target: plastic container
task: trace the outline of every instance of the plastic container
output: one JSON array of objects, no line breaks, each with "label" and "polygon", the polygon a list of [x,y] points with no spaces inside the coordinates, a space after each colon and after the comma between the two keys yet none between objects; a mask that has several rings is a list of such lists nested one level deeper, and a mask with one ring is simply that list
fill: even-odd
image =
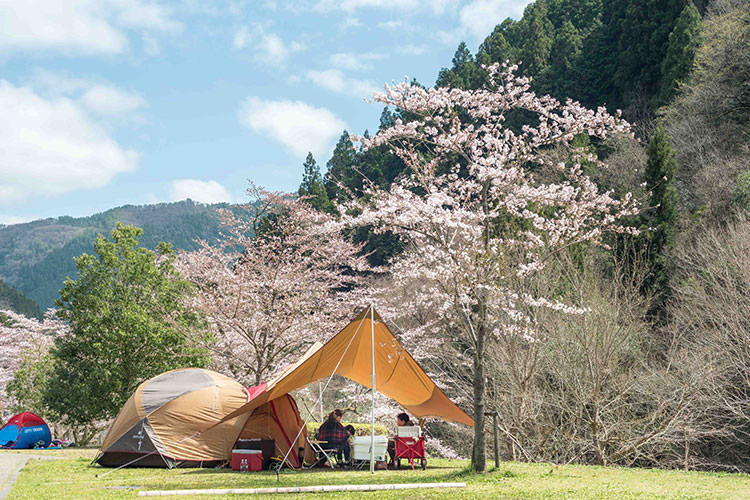
[{"label": "plastic container", "polygon": [[[353,460],[364,460],[369,461],[371,457],[370,450],[371,436],[355,436],[352,441],[354,446],[353,455]],[[375,461],[387,461],[387,445],[388,439],[384,436],[375,436],[374,447]]]},{"label": "plastic container", "polygon": [[232,470],[244,472],[251,471],[258,471],[262,470],[263,459],[261,450],[235,449],[232,452]]},{"label": "plastic container", "polygon": [[398,426],[397,431],[397,436],[401,437],[410,438],[418,438],[421,434],[421,430],[419,426],[414,425],[412,426]]}]

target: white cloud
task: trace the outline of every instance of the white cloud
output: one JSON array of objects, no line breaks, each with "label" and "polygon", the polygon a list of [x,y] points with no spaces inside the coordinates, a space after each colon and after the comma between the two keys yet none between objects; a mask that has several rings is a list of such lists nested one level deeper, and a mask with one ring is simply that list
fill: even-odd
[{"label": "white cloud", "polygon": [[89,115],[82,105],[68,98],[45,99],[27,87],[18,87],[4,80],[0,80],[0,146],[3,153],[0,163],[0,203],[11,203],[36,196],[55,195],[75,190],[101,187],[109,183],[116,174],[134,170],[137,166],[139,154],[133,151],[124,149],[103,130]]},{"label": "white cloud", "polygon": [[94,85],[86,90],[81,97],[81,101],[88,109],[104,114],[119,114],[134,111],[145,106],[145,100],[138,94],[123,91],[114,87],[103,85]]},{"label": "white cloud", "polygon": [[32,1],[0,0],[0,51],[33,50],[49,50],[71,54],[119,53],[128,47],[127,30],[146,32],[173,33],[182,30],[182,24],[172,18],[171,10],[157,2],[146,0],[40,0]]},{"label": "white cloud", "polygon": [[401,45],[398,49],[400,53],[407,55],[411,55],[415,56],[423,54],[427,50],[425,46],[419,46],[411,44],[407,44],[405,45]]},{"label": "white cloud", "polygon": [[176,21],[171,18],[171,10],[164,6],[156,2],[139,0],[109,0],[113,8],[117,13],[117,22],[123,26],[136,29],[142,29],[165,32],[178,32],[182,30],[182,24]]},{"label": "white cloud", "polygon": [[214,180],[204,181],[193,179],[180,179],[172,182],[170,196],[172,201],[179,201],[189,198],[196,201],[208,204],[233,201],[233,197],[228,192],[224,186]]},{"label": "white cloud", "polygon": [[32,216],[28,216],[6,215],[0,214],[0,225],[8,225],[19,224],[33,221],[39,219],[39,217]]},{"label": "white cloud", "polygon": [[146,106],[146,101],[141,95],[135,92],[123,90],[108,83],[102,82],[87,78],[76,78],[54,73],[45,70],[37,69],[31,79],[32,86],[41,91],[43,95],[50,98],[69,97],[77,101],[91,111],[104,115],[120,115],[136,111]]},{"label": "white cloud", "polygon": [[315,5],[315,9],[324,11],[335,10],[343,10],[347,12],[352,12],[362,8],[393,10],[412,10],[424,8],[428,8],[437,13],[441,13],[445,11],[447,7],[454,3],[450,0],[319,0]]},{"label": "white cloud", "polygon": [[263,100],[256,97],[250,97],[243,102],[239,114],[240,122],[255,132],[265,134],[284,145],[294,154],[301,157],[309,151],[318,156],[327,152],[346,125],[341,119],[326,108],[313,107],[301,101],[279,100]]},{"label": "white cloud", "polygon": [[340,28],[345,30],[346,29],[359,27],[363,26],[363,25],[359,19],[355,17],[350,16],[349,18],[348,16],[340,26]]},{"label": "white cloud", "polygon": [[283,39],[276,34],[268,31],[260,24],[256,24],[251,27],[243,26],[235,32],[233,39],[233,44],[234,48],[240,50],[251,47],[257,58],[262,63],[274,66],[283,66],[290,55],[296,52],[300,52],[306,48],[304,44],[294,41],[290,43],[285,43]]},{"label": "white cloud", "polygon": [[377,26],[382,29],[395,30],[404,28],[405,24],[403,20],[392,20],[384,22],[380,22]]},{"label": "white cloud", "polygon": [[496,25],[500,23],[508,17],[512,17],[517,19],[521,17],[524,9],[532,0],[476,0],[461,8],[459,16],[461,34],[467,34],[471,36],[476,40],[481,40],[490,34]]},{"label": "white cloud", "polygon": [[330,70],[316,71],[312,70],[306,72],[306,78],[311,81],[317,86],[334,92],[346,94],[361,98],[368,98],[378,91],[377,87],[370,82],[363,80],[351,78],[347,77],[344,73],[336,69],[328,69]]},{"label": "white cloud", "polygon": [[371,65],[364,62],[365,61],[381,60],[385,58],[385,55],[376,53],[337,53],[331,55],[329,58],[330,64],[335,67],[344,69],[359,70],[372,69]]}]

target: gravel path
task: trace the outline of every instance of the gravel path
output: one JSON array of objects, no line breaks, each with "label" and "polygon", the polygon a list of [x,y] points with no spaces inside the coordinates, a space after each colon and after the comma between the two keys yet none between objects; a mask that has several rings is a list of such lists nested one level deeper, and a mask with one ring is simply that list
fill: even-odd
[{"label": "gravel path", "polygon": [[0,449],[0,500],[4,499],[10,492],[13,484],[17,478],[22,468],[30,458],[54,459],[58,457],[52,457],[31,453],[25,453],[5,452]]}]

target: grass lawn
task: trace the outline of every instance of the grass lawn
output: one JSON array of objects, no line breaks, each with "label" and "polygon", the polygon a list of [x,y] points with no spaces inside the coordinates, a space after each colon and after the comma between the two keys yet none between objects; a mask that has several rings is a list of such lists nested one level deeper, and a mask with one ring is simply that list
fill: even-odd
[{"label": "grass lawn", "polygon": [[[466,472],[467,461],[432,460],[427,470],[379,471],[372,477],[369,472],[343,471],[286,472],[281,474],[279,483],[273,473],[235,473],[225,470],[203,469],[123,469],[103,477],[96,477],[110,470],[88,465],[96,451],[71,449],[49,452],[59,460],[31,460],[22,471],[7,500],[80,499],[137,499],[137,491],[145,489],[180,489],[274,487],[331,484],[401,483],[412,482],[467,482],[466,489],[387,491],[265,495],[261,498],[298,499],[317,498],[424,499],[497,499],[636,500],[721,500],[750,499],[750,476],[745,474],[730,474],[598,467],[573,465],[556,467],[548,464],[502,463],[500,468],[481,475]],[[236,496],[197,495],[173,497],[183,499],[228,499]]]}]

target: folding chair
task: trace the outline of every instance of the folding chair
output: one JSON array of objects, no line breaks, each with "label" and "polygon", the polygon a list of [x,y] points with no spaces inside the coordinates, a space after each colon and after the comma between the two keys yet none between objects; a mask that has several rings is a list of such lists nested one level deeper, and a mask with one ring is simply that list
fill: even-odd
[{"label": "folding chair", "polygon": [[327,462],[331,468],[334,468],[334,464],[337,463],[336,454],[338,450],[334,448],[327,447],[327,441],[322,441],[315,439],[306,439],[314,451],[316,458],[315,462],[307,468],[313,468],[317,467],[321,464]]},{"label": "folding chair", "polygon": [[405,437],[395,436],[395,452],[394,459],[397,468],[401,468],[401,459],[407,459],[414,470],[414,460],[417,459],[421,460],[421,465],[423,470],[426,469],[427,461],[425,455],[425,441],[424,436],[414,437]]}]

